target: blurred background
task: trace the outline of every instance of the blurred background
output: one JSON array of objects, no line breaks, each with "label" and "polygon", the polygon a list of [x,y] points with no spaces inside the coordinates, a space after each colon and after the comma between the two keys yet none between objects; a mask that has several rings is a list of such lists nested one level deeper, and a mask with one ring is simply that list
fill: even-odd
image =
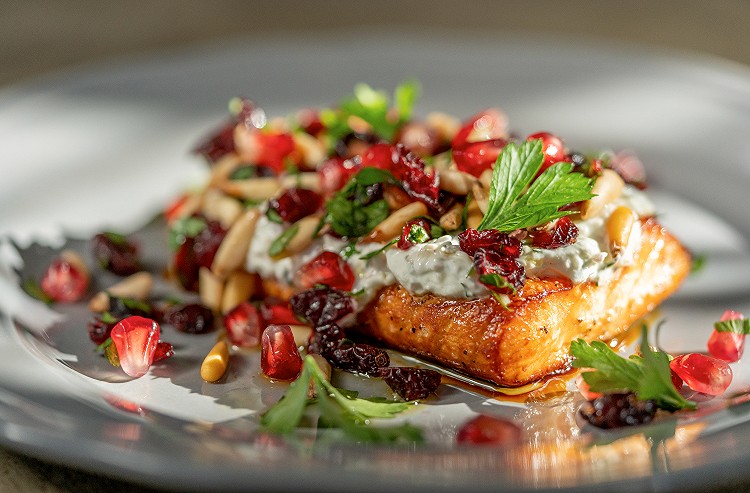
[{"label": "blurred background", "polygon": [[[93,65],[188,49],[205,44],[234,39],[260,39],[271,34],[303,31],[313,36],[343,29],[352,30],[385,27],[437,36],[446,29],[463,31],[473,36],[490,37],[517,31],[570,40],[614,44],[711,56],[750,67],[750,0],[672,0],[648,1],[534,0],[521,2],[483,0],[458,2],[449,0],[319,1],[270,0],[258,1],[223,0],[100,1],[0,0],[0,89],[32,83],[35,79],[60,72],[73,72]],[[33,492],[100,491],[103,479],[98,476],[80,472],[0,449],[0,491]],[[107,480],[108,490],[140,492],[150,490],[117,481]],[[734,491],[722,484],[720,491]],[[741,483],[736,491],[747,491]]]}]

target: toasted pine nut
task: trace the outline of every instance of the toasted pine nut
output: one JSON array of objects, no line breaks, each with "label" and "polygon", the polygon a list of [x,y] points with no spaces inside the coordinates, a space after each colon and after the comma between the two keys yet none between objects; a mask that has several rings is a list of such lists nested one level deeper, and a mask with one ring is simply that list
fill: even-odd
[{"label": "toasted pine nut", "polygon": [[[332,367],[330,363],[324,358],[319,354],[311,354],[316,363],[323,373],[326,381],[330,381],[332,373]],[[312,398],[316,397],[315,387],[311,379],[308,389],[308,398]]]},{"label": "toasted pine nut", "polygon": [[224,278],[232,271],[239,268],[244,263],[255,229],[258,220],[261,214],[260,210],[256,208],[249,209],[237,219],[227,232],[216,253],[213,261],[211,267],[212,272],[219,278]]},{"label": "toasted pine nut", "polygon": [[320,163],[326,159],[326,152],[325,147],[321,141],[306,132],[296,132],[292,134],[295,146],[301,157],[302,162],[309,168],[313,169],[317,168]]},{"label": "toasted pine nut", "polygon": [[412,199],[400,187],[386,183],[383,190],[383,197],[388,205],[390,210],[396,210],[401,208],[410,203]]},{"label": "toasted pine nut", "polygon": [[226,279],[222,295],[221,304],[221,313],[227,313],[244,301],[249,299],[254,293],[256,289],[256,275],[241,270],[238,270],[231,273]]},{"label": "toasted pine nut", "polygon": [[295,344],[298,347],[307,346],[308,342],[312,333],[312,327],[305,325],[289,325],[291,330],[294,338]]},{"label": "toasted pine nut", "polygon": [[292,255],[300,252],[309,246],[313,241],[315,232],[319,225],[321,218],[317,215],[312,215],[303,218],[294,223],[297,228],[297,232],[290,240],[284,249],[284,254]]},{"label": "toasted pine nut", "polygon": [[88,276],[89,274],[89,270],[85,262],[79,253],[74,250],[67,249],[60,252],[60,258],[64,261],[70,264],[83,275]]},{"label": "toasted pine nut", "polygon": [[395,211],[388,217],[378,224],[369,235],[365,237],[365,241],[376,242],[387,242],[400,235],[403,228],[408,221],[427,214],[427,207],[421,202],[416,201],[409,204]]},{"label": "toasted pine nut", "polygon": [[466,220],[468,228],[476,229],[482,221],[484,215],[476,201],[472,199],[469,203],[467,209],[467,216]]},{"label": "toasted pine nut", "polygon": [[489,198],[487,190],[483,188],[480,182],[477,181],[472,187],[473,201],[478,207],[484,215],[486,213],[489,203]]},{"label": "toasted pine nut", "polygon": [[145,300],[149,295],[153,286],[153,277],[149,272],[141,271],[129,276],[107,289],[96,294],[89,302],[89,310],[96,312],[103,312],[109,310],[110,306],[110,296],[114,296],[120,298],[130,298],[140,300]]},{"label": "toasted pine nut", "polygon": [[441,140],[445,142],[451,141],[461,128],[461,124],[459,120],[448,114],[440,112],[433,112],[426,115],[425,122],[427,126],[435,130]]},{"label": "toasted pine nut", "polygon": [[243,124],[239,124],[234,127],[233,136],[236,152],[242,162],[255,163],[260,151],[260,144],[258,141],[258,136],[257,129],[253,128],[250,128]]},{"label": "toasted pine nut", "polygon": [[281,190],[282,186],[280,180],[274,177],[261,177],[259,178],[252,178],[240,180],[230,180],[217,184],[219,188],[229,195],[239,198],[254,201],[262,201],[273,197]]},{"label": "toasted pine nut", "polygon": [[210,189],[205,192],[203,199],[202,210],[207,219],[218,221],[225,228],[229,228],[242,213],[243,207],[238,200],[227,195],[216,189]]},{"label": "toasted pine nut", "polygon": [[199,296],[201,301],[204,305],[212,310],[217,312],[220,310],[224,286],[223,281],[212,273],[208,268],[202,267],[199,270]]},{"label": "toasted pine nut", "polygon": [[439,184],[440,189],[459,195],[467,195],[471,189],[472,185],[476,180],[469,174],[456,170],[442,170],[439,175],[440,179]]},{"label": "toasted pine nut", "polygon": [[488,168],[482,172],[479,178],[479,181],[485,190],[491,190],[491,184],[493,173],[493,168]]},{"label": "toasted pine nut", "polygon": [[606,221],[606,229],[608,240],[609,249],[614,257],[627,247],[633,228],[636,224],[638,218],[634,211],[625,206],[619,206],[614,210]]},{"label": "toasted pine nut", "polygon": [[439,222],[440,226],[447,231],[452,231],[457,229],[461,226],[462,220],[463,208],[463,204],[457,203],[452,206],[447,212],[440,217]]},{"label": "toasted pine nut", "polygon": [[212,348],[202,362],[200,369],[201,378],[207,382],[215,382],[221,379],[225,374],[228,368],[230,355],[229,352],[229,347],[226,339],[222,338]]},{"label": "toasted pine nut", "polygon": [[624,185],[622,178],[614,171],[606,168],[593,184],[592,193],[596,195],[583,203],[581,207],[581,219],[588,219],[597,215],[601,212],[606,204],[610,203],[616,199],[621,195]]},{"label": "toasted pine nut", "polygon": [[231,174],[240,164],[240,159],[236,154],[231,153],[222,157],[213,164],[211,168],[211,176],[209,182],[209,187],[211,187],[228,180]]},{"label": "toasted pine nut", "polygon": [[284,189],[294,187],[303,188],[315,191],[320,191],[321,187],[320,180],[320,176],[315,172],[303,172],[285,176],[282,180],[282,188]]}]

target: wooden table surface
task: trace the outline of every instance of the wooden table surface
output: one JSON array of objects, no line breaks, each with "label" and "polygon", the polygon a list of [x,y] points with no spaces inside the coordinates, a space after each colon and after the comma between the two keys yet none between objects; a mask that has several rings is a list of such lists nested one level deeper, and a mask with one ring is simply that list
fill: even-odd
[{"label": "wooden table surface", "polygon": [[[750,65],[750,4],[747,0],[592,1],[588,0],[507,2],[493,1],[455,2],[450,0],[325,2],[284,0],[265,1],[193,0],[132,1],[128,2],[98,1],[2,0],[0,4],[0,88],[23,83],[45,74],[122,57],[145,55],[155,50],[175,49],[237,36],[255,37],[285,29],[307,29],[314,33],[334,30],[340,27],[398,25],[405,29],[436,30],[445,27],[470,30],[522,30],[561,35],[568,39],[601,39],[708,54]],[[154,490],[53,464],[0,448],[0,492],[43,492],[47,493],[108,491],[147,492]],[[747,483],[717,486],[715,491],[750,491],[750,472]]]}]

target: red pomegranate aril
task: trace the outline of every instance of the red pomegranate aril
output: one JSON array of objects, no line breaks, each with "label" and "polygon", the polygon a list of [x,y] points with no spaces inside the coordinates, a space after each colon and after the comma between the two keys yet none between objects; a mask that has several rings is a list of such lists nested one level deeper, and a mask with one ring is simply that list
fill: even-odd
[{"label": "red pomegranate aril", "polygon": [[303,362],[295,343],[293,334],[289,325],[270,325],[264,330],[262,335],[261,356],[261,366],[263,374],[270,378],[277,380],[290,381],[296,379],[302,368]]},{"label": "red pomegranate aril", "polygon": [[397,244],[397,248],[405,250],[418,243],[423,243],[431,239],[430,233],[431,229],[430,223],[427,220],[420,218],[406,223],[402,230],[402,233]]},{"label": "red pomegranate aril", "polygon": [[520,427],[514,423],[506,419],[488,415],[481,414],[461,426],[458,431],[456,439],[458,444],[507,446],[515,444],[520,441],[522,434]]},{"label": "red pomegranate aril", "polygon": [[491,168],[497,160],[498,157],[508,142],[504,139],[495,139],[491,140],[468,143],[461,147],[453,149],[452,155],[459,170],[472,175],[478,177],[486,170]]},{"label": "red pomegranate aril", "polygon": [[242,302],[225,315],[223,319],[223,324],[226,330],[228,338],[232,344],[241,347],[254,347],[258,345],[265,325],[259,311],[255,306],[248,302]]},{"label": "red pomegranate aril", "polygon": [[521,255],[522,245],[520,240],[507,234],[493,229],[489,229],[480,231],[469,228],[458,235],[459,245],[462,251],[473,257],[476,252],[480,249],[490,250],[495,251],[505,256],[517,258]]},{"label": "red pomegranate aril", "polygon": [[[707,346],[708,352],[713,356],[719,359],[729,362],[736,362],[742,357],[744,350],[746,335],[742,334],[730,332],[720,332],[714,329],[708,341]],[[744,318],[743,314],[732,310],[726,310],[723,314],[719,321],[738,320]]]},{"label": "red pomegranate aril", "polygon": [[684,384],[694,391],[714,396],[722,394],[729,386],[732,380],[732,371],[727,362],[721,360],[713,357],[697,353],[689,353],[674,358],[670,363],[670,368],[683,380]]},{"label": "red pomegranate aril", "polygon": [[291,135],[286,133],[268,132],[257,132],[257,141],[259,148],[259,152],[256,159],[258,164],[267,166],[271,168],[278,174],[283,173],[286,169],[287,160],[295,149],[294,141]]},{"label": "red pomegranate aril", "polygon": [[333,157],[322,164],[317,171],[320,178],[321,191],[325,194],[330,194],[339,190],[345,185],[354,174],[362,168],[361,161],[359,158],[347,159],[340,157]]},{"label": "red pomegranate aril", "polygon": [[532,243],[535,247],[547,249],[557,249],[575,243],[578,235],[578,228],[569,217],[566,216],[550,222],[545,225],[535,228],[531,232]]},{"label": "red pomegranate aril", "polygon": [[499,110],[495,108],[489,108],[475,115],[468,119],[454,137],[451,143],[452,149],[462,148],[467,144],[477,142],[488,141],[507,138],[507,117]]},{"label": "red pomegranate aril", "polygon": [[116,348],[121,368],[127,375],[137,378],[145,375],[153,362],[160,335],[160,328],[158,323],[150,319],[137,316],[131,316],[120,321],[111,331],[111,336]]},{"label": "red pomegranate aril", "polygon": [[299,188],[289,188],[282,195],[269,201],[269,208],[274,211],[285,221],[291,223],[295,222],[318,211],[323,204],[323,198],[316,192],[311,190]]},{"label": "red pomegranate aril", "polygon": [[674,387],[679,391],[684,385],[684,383],[682,379],[670,368],[670,375],[671,381]]},{"label": "red pomegranate aril", "polygon": [[355,277],[351,268],[345,260],[337,253],[328,251],[324,251],[300,268],[298,276],[298,284],[304,288],[311,288],[317,285],[325,285],[343,291],[351,291],[355,281]]},{"label": "red pomegranate aril", "polygon": [[317,136],[326,129],[320,118],[319,112],[313,109],[308,108],[302,110],[297,113],[296,118],[299,125],[305,132],[313,136]]},{"label": "red pomegranate aril", "polygon": [[63,254],[52,261],[46,271],[41,280],[40,287],[45,294],[54,301],[59,302],[75,302],[81,299],[85,294],[89,285],[89,277],[88,272],[83,261],[73,254],[67,255]]},{"label": "red pomegranate aril", "polygon": [[288,324],[292,325],[300,323],[299,321],[295,316],[288,302],[265,300],[259,307],[261,317],[265,324]]},{"label": "red pomegranate aril", "polygon": [[167,359],[174,355],[174,351],[173,346],[171,343],[159,341],[157,345],[154,353],[153,364]]},{"label": "red pomegranate aril", "polygon": [[542,143],[542,150],[544,154],[544,160],[540,169],[540,173],[552,165],[556,163],[564,161],[566,157],[565,147],[563,141],[555,135],[548,132],[538,132],[528,136],[527,140],[541,139]]}]

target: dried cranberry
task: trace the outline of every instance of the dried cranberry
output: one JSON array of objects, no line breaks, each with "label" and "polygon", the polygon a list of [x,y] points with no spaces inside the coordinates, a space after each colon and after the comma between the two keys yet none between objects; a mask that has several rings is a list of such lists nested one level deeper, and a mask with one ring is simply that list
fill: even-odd
[{"label": "dried cranberry", "polygon": [[349,264],[337,253],[328,251],[324,251],[311,260],[300,268],[298,276],[298,282],[301,287],[307,288],[311,288],[317,285],[325,285],[343,291],[351,291],[355,281],[355,276]]},{"label": "dried cranberry", "polygon": [[675,357],[670,362],[670,367],[683,381],[689,388],[697,392],[714,396],[722,394],[730,385],[733,377],[732,371],[727,362],[716,358],[696,353],[691,353]]},{"label": "dried cranberry", "polygon": [[498,293],[512,295],[522,288],[525,281],[525,272],[523,266],[519,263],[517,259],[503,256],[497,252],[480,249],[474,254],[474,266],[480,281],[489,289]]},{"label": "dried cranberry", "polygon": [[489,229],[480,231],[469,228],[458,235],[460,249],[472,257],[480,249],[490,250],[495,251],[505,256],[516,258],[520,256],[522,248],[520,240],[505,233],[493,229]]},{"label": "dried cranberry", "polygon": [[253,347],[259,344],[262,332],[265,327],[265,324],[257,308],[249,302],[242,302],[227,313],[223,318],[223,324],[226,330],[229,340],[235,345],[241,347]]},{"label": "dried cranberry", "polygon": [[535,247],[547,249],[555,249],[575,243],[578,235],[578,228],[569,217],[565,216],[539,227],[533,229],[531,232],[532,243]]},{"label": "dried cranberry", "polygon": [[422,399],[426,398],[435,392],[441,383],[441,376],[438,372],[428,369],[409,367],[390,367],[380,369],[380,375],[392,390],[404,399],[410,401]]},{"label": "dried cranberry", "polygon": [[320,179],[321,191],[328,194],[337,191],[343,187],[355,173],[361,169],[361,159],[346,159],[342,157],[334,157],[324,162],[317,170]]},{"label": "dried cranberry", "polygon": [[377,376],[382,368],[387,367],[390,363],[390,359],[386,351],[371,345],[363,343],[350,343],[346,344],[341,344],[331,352],[327,359],[333,366],[346,371],[359,373],[373,376]]},{"label": "dried cranberry", "polygon": [[422,218],[419,218],[406,223],[402,230],[402,233],[397,244],[398,249],[406,250],[418,243],[423,243],[431,239],[430,233],[431,229],[430,223],[426,220]]},{"label": "dried cranberry", "polygon": [[194,153],[202,156],[207,160],[209,164],[212,164],[224,156],[235,151],[234,136],[234,130],[236,123],[233,119],[215,131],[193,150]]},{"label": "dried cranberry", "polygon": [[344,331],[336,323],[332,323],[315,328],[310,336],[308,343],[308,352],[311,353],[321,354],[325,359],[330,359],[334,350],[340,345],[345,338]]},{"label": "dried cranberry", "polygon": [[193,248],[198,265],[203,267],[210,268],[217,250],[226,235],[226,231],[218,221],[206,220],[206,226],[196,235]]},{"label": "dried cranberry", "polygon": [[279,300],[265,299],[259,306],[260,314],[263,321],[267,324],[298,324],[299,322],[295,316],[288,302],[283,302]]},{"label": "dried cranberry", "polygon": [[453,149],[452,155],[459,170],[472,175],[478,177],[486,170],[491,168],[496,161],[498,157],[507,144],[506,139],[495,139],[491,140],[468,143],[461,147]]},{"label": "dried cranberry", "polygon": [[344,292],[324,286],[301,292],[293,296],[290,301],[291,308],[297,317],[307,322],[316,327],[336,322],[354,311],[354,304],[352,298]]},{"label": "dried cranberry", "polygon": [[88,324],[88,333],[91,341],[98,345],[104,343],[110,336],[112,328],[119,322],[119,318],[111,322],[105,322],[102,318],[97,316]]},{"label": "dried cranberry", "polygon": [[323,198],[316,192],[311,190],[299,188],[290,188],[278,197],[274,198],[269,201],[269,208],[277,213],[282,220],[291,223],[295,222],[318,211],[323,204]]},{"label": "dried cranberry", "polygon": [[206,220],[206,226],[194,237],[186,237],[179,246],[174,258],[174,268],[180,283],[186,290],[197,291],[200,267],[210,268],[217,251],[226,234],[225,230],[218,221]]},{"label": "dried cranberry", "polygon": [[527,140],[541,139],[542,143],[542,151],[544,154],[544,160],[539,171],[540,174],[549,167],[556,163],[564,161],[566,156],[564,143],[560,138],[555,135],[548,132],[538,132],[528,136]]},{"label": "dried cranberry", "polygon": [[194,238],[186,238],[184,242],[179,246],[174,257],[174,268],[177,279],[182,287],[190,291],[198,291],[199,277],[199,267],[194,250]]},{"label": "dried cranberry", "polygon": [[102,233],[95,235],[92,241],[92,246],[93,256],[101,267],[118,275],[125,276],[133,274],[141,270],[141,264],[138,254],[138,249],[136,245],[125,237],[119,234],[113,233]]},{"label": "dried cranberry", "polygon": [[162,361],[171,357],[174,355],[174,351],[173,346],[171,343],[160,341],[157,345],[154,353],[154,357],[153,361],[154,363]]},{"label": "dried cranberry", "polygon": [[192,303],[170,309],[165,315],[164,322],[172,325],[179,331],[194,334],[200,334],[212,331],[214,328],[214,316],[212,311],[205,306],[197,303]]},{"label": "dried cranberry", "polygon": [[591,401],[585,402],[579,410],[579,414],[589,423],[599,428],[610,429],[625,426],[629,426],[649,423],[654,417],[658,407],[653,400],[640,400],[632,393],[614,393],[604,395]]},{"label": "dried cranberry", "polygon": [[295,343],[293,334],[289,325],[270,325],[264,330],[262,335],[261,356],[261,367],[264,375],[270,378],[287,381],[296,379],[301,371],[303,362]]},{"label": "dried cranberry", "polygon": [[458,444],[481,445],[488,445],[503,446],[512,445],[520,441],[522,434],[520,427],[511,421],[500,417],[481,414],[459,427],[456,439]]}]

